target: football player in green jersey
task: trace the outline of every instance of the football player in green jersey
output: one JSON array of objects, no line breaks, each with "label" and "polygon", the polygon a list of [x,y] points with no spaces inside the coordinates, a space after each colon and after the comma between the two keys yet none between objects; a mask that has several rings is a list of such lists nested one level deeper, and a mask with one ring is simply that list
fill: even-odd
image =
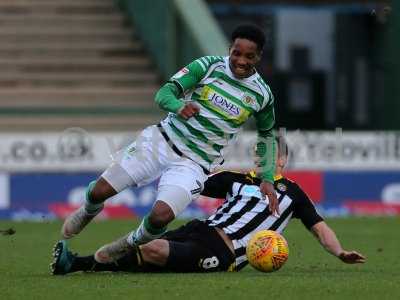
[{"label": "football player in green jersey", "polygon": [[117,158],[96,181],[90,183],[87,189],[85,204],[66,219],[62,228],[62,234],[65,240],[78,234],[102,209],[106,200],[130,186],[141,186],[159,178],[158,193],[151,212],[144,218],[139,228],[119,240],[104,246],[96,252],[96,259],[102,262],[114,261],[120,257],[134,244],[140,244],[159,237],[165,232],[167,226],[192,200],[197,198],[202,190],[208,174],[223,163],[226,147],[234,140],[243,124],[252,116],[255,118],[259,137],[257,146],[260,165],[261,191],[268,201],[270,211],[279,215],[278,204],[273,184],[273,175],[275,167],[275,150],[272,130],[275,122],[274,111],[274,100],[270,89],[258,73],[255,67],[260,60],[265,42],[264,34],[258,27],[251,25],[241,25],[232,32],[229,56],[205,56],[194,61],[175,74],[158,92],[155,100],[162,109],[169,112],[168,116],[157,125],[150,126],[143,130],[136,141],[121,151]]}]

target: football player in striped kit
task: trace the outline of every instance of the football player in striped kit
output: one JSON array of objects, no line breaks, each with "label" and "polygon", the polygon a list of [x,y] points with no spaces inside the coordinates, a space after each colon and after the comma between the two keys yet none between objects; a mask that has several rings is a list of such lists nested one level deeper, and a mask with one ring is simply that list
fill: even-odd
[{"label": "football player in striped kit", "polygon": [[265,42],[264,34],[258,27],[251,25],[241,25],[234,30],[231,37],[232,43],[227,57],[217,56],[205,56],[194,61],[179,71],[158,91],[155,100],[162,109],[169,112],[168,116],[157,125],[150,126],[143,130],[136,141],[121,151],[115,160],[98,179],[88,185],[85,204],[66,219],[61,231],[64,239],[68,239],[80,233],[83,229],[103,208],[106,200],[130,186],[142,186],[159,178],[158,192],[152,210],[142,221],[138,229],[119,240],[103,247],[97,256],[102,255],[102,261],[108,256],[113,261],[123,250],[162,236],[168,224],[187,207],[190,202],[198,197],[203,189],[208,174],[223,162],[226,146],[232,143],[242,126],[251,116],[255,117],[258,133],[258,154],[262,166],[260,192],[269,199],[269,209],[278,214],[278,203],[273,184],[274,162],[274,141],[272,129],[275,123],[274,110],[274,99],[270,89],[258,73],[255,67],[260,60]]},{"label": "football player in striped kit", "polygon": [[224,171],[211,176],[205,183],[205,187],[202,194],[213,198],[225,198],[225,202],[206,221],[194,220],[175,230],[167,232],[160,238],[141,245],[130,248],[128,252],[113,262],[106,261],[102,263],[95,259],[95,255],[80,257],[72,254],[68,249],[65,241],[58,242],[55,247],[52,269],[53,274],[60,275],[78,271],[117,271],[140,272],[164,271],[183,272],[238,271],[248,264],[246,253],[246,246],[252,234],[260,230],[273,230],[281,233],[292,218],[299,218],[307,229],[311,231],[324,248],[330,253],[346,263],[352,264],[365,262],[366,258],[358,252],[344,250],[334,232],[317,212],[312,202],[299,186],[281,175],[287,160],[287,145],[280,139],[278,150],[274,187],[278,195],[280,216],[272,214],[260,190],[261,179],[252,174],[246,174]]}]

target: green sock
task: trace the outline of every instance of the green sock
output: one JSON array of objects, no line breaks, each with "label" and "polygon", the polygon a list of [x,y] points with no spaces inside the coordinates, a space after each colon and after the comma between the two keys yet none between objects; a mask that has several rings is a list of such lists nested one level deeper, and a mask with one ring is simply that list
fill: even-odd
[{"label": "green sock", "polygon": [[147,214],[144,219],[144,226],[145,228],[150,234],[155,235],[163,234],[166,230],[167,226],[165,226],[161,228],[157,228],[152,225],[149,220],[149,216]]},{"label": "green sock", "polygon": [[87,213],[92,214],[96,214],[103,208],[104,204],[102,203],[92,203],[90,199],[90,195],[96,183],[96,180],[89,182],[87,189],[86,187],[85,200],[85,206],[84,206]]},{"label": "green sock", "polygon": [[141,223],[137,229],[128,236],[128,243],[133,244],[143,244],[160,237],[164,234],[167,228],[166,226],[161,228],[158,228],[151,225],[148,215],[143,218],[143,219]]}]

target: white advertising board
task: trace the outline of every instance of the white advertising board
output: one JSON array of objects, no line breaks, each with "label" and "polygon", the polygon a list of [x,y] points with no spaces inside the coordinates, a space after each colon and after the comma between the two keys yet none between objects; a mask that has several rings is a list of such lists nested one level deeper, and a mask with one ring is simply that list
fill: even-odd
[{"label": "white advertising board", "polygon": [[[0,133],[0,171],[22,172],[31,171],[101,171],[109,165],[118,150],[127,145],[135,139],[136,133],[118,132],[99,132],[91,133],[78,128],[72,128],[62,132],[20,133]],[[318,170],[400,170],[400,132],[342,132],[338,130],[333,132],[310,132],[290,131],[285,134],[289,147],[289,169]],[[253,149],[256,139],[256,132],[242,132],[236,141],[226,152],[226,162],[222,168],[252,168],[254,159]]]},{"label": "white advertising board", "polygon": [[[284,133],[289,149],[289,169],[314,170],[400,170],[400,132],[343,132],[339,130],[331,132],[320,132],[292,131]],[[256,141],[256,133],[243,133],[236,142],[229,150],[227,162],[230,167],[239,168],[244,168],[253,163],[249,159],[252,153],[252,149]]]},{"label": "white advertising board", "polygon": [[19,172],[30,171],[97,171],[106,168],[112,160],[112,156],[120,149],[135,139],[135,133],[119,132],[99,132],[91,133],[79,128],[71,128],[61,132],[21,133],[0,133],[0,160],[1,164],[0,171],[15,171]]},{"label": "white advertising board", "polygon": [[0,210],[3,209],[8,209],[10,206],[10,193],[9,189],[10,187],[9,182],[9,178],[8,174],[6,174],[0,173]]}]

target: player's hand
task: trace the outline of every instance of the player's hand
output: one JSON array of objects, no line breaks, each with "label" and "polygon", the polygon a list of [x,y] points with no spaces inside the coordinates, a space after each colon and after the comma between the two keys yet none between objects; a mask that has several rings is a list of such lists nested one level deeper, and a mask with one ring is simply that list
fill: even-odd
[{"label": "player's hand", "polygon": [[187,103],[179,110],[177,114],[181,117],[187,120],[198,113],[199,113],[200,109],[196,104],[190,102],[188,103]]},{"label": "player's hand", "polygon": [[347,251],[343,250],[338,256],[338,258],[342,260],[344,262],[350,264],[360,263],[364,263],[366,260],[366,258],[361,254],[355,251]]},{"label": "player's hand", "polygon": [[279,211],[279,204],[274,187],[275,186],[271,183],[266,181],[263,181],[260,186],[260,190],[263,195],[269,198],[269,208],[270,212],[274,215],[279,216],[280,212]]}]

